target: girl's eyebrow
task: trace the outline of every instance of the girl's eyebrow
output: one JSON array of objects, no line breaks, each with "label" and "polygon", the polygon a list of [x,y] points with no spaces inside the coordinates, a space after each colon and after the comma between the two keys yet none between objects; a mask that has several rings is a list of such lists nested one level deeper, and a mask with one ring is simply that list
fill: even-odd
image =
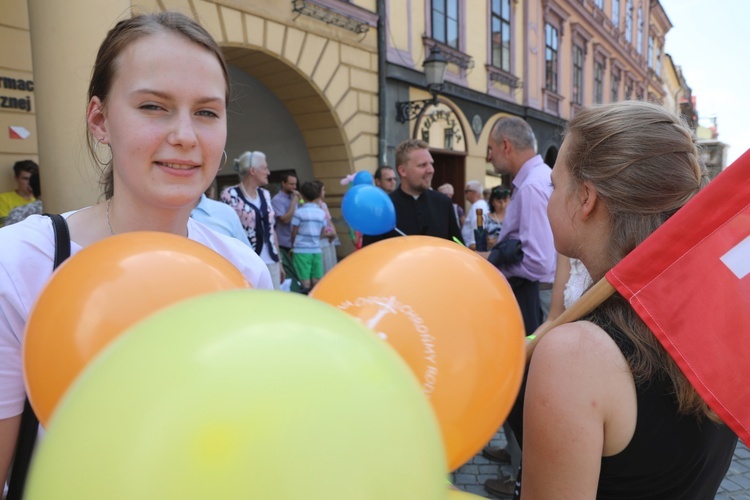
[{"label": "girl's eyebrow", "polygon": [[[131,93],[134,95],[143,94],[153,95],[162,99],[167,100],[171,100],[172,96],[169,94],[162,91],[145,88],[137,89]],[[204,96],[197,100],[197,104],[203,104],[212,103],[217,101],[224,102],[224,96]]]}]

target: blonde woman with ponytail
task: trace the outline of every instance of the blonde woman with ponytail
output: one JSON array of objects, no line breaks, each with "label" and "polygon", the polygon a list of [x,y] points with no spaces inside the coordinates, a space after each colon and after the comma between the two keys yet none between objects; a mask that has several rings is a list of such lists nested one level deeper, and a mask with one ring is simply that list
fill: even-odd
[{"label": "blonde woman with ponytail", "polygon": [[[713,499],[730,464],[737,437],[716,418],[632,307],[617,293],[581,321],[554,328],[539,343],[532,357],[523,396],[523,426],[514,430],[521,435],[523,451],[521,494],[522,499]],[[582,110],[570,122],[552,174],[553,192],[547,209],[558,253],[580,259],[596,282],[690,199],[708,182],[691,134],[680,120],[662,107],[636,100]]]}]

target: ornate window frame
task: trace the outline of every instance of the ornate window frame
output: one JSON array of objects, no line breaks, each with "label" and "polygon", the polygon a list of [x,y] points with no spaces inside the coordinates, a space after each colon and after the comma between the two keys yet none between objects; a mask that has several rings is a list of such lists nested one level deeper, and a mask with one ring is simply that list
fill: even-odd
[{"label": "ornate window frame", "polygon": [[610,102],[618,102],[621,98],[621,90],[623,86],[623,75],[624,69],[617,59],[610,59],[611,64],[610,73]]},{"label": "ornate window frame", "polygon": [[432,30],[433,26],[433,4],[434,0],[430,0],[424,3],[425,9],[425,17],[427,34],[423,38],[424,53],[429,55],[430,49],[434,46],[438,46],[448,61],[449,65],[445,77],[446,80],[463,86],[467,85],[466,77],[468,70],[474,67],[474,61],[472,57],[465,52],[467,44],[466,37],[466,0],[456,0],[458,13],[458,47],[453,47],[448,45],[444,42],[434,38]]},{"label": "ornate window frame", "polygon": [[594,89],[593,102],[597,104],[602,104],[604,101],[605,90],[604,92],[605,76],[607,65],[607,61],[611,54],[606,50],[602,44],[598,43],[593,43],[594,73],[593,77],[594,85]]},{"label": "ornate window frame", "polygon": [[[544,36],[543,40],[545,49],[544,62],[544,85],[542,90],[544,103],[543,108],[548,113],[560,116],[560,104],[564,98],[559,93],[559,81],[561,64],[560,57],[560,53],[561,42],[565,34],[564,26],[569,16],[568,12],[553,0],[542,0],[544,28]],[[556,49],[557,59],[555,62],[554,75],[555,81],[551,89],[548,83],[547,51],[548,49],[548,26],[556,30],[557,37],[556,42]]]}]

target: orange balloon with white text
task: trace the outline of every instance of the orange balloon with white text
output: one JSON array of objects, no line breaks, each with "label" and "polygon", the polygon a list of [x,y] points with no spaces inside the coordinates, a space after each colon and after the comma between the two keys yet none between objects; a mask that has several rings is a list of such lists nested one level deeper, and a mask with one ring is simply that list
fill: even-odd
[{"label": "orange balloon with white text", "polygon": [[234,265],[210,248],[184,237],[158,232],[132,232],[110,237],[86,247],[63,263],[55,272],[39,296],[27,323],[23,348],[25,382],[29,399],[41,424],[46,425],[61,398],[77,376],[101,350],[131,326],[162,308],[188,298],[217,291],[250,287],[244,276]]},{"label": "orange balloon with white text", "polygon": [[423,391],[430,401],[440,424],[450,470],[455,470],[473,456],[490,440],[507,416],[516,398],[523,377],[525,333],[521,313],[509,284],[497,269],[477,254],[454,242],[426,236],[408,236],[388,239],[366,247],[345,258],[321,279],[310,295],[353,315],[396,349],[421,382]]}]

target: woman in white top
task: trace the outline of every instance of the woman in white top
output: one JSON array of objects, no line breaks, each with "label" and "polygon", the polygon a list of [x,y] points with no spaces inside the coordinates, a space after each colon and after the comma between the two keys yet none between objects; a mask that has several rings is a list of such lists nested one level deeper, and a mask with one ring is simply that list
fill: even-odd
[{"label": "woman in white top", "polygon": [[[103,166],[104,202],[65,215],[70,233],[72,253],[114,234],[145,230],[166,232],[189,237],[218,251],[239,268],[255,288],[271,288],[270,276],[262,261],[245,245],[212,231],[189,218],[196,201],[209,185],[220,167],[227,134],[226,110],[229,94],[227,69],[221,51],[209,34],[199,25],[184,15],[172,13],[137,16],[121,21],[110,31],[99,49],[89,89],[87,118],[89,141],[95,160]],[[36,215],[0,231],[0,383],[0,480],[6,478],[15,445],[24,402],[21,349],[25,322],[36,298],[51,274],[55,247],[51,223],[48,218]]]}]

